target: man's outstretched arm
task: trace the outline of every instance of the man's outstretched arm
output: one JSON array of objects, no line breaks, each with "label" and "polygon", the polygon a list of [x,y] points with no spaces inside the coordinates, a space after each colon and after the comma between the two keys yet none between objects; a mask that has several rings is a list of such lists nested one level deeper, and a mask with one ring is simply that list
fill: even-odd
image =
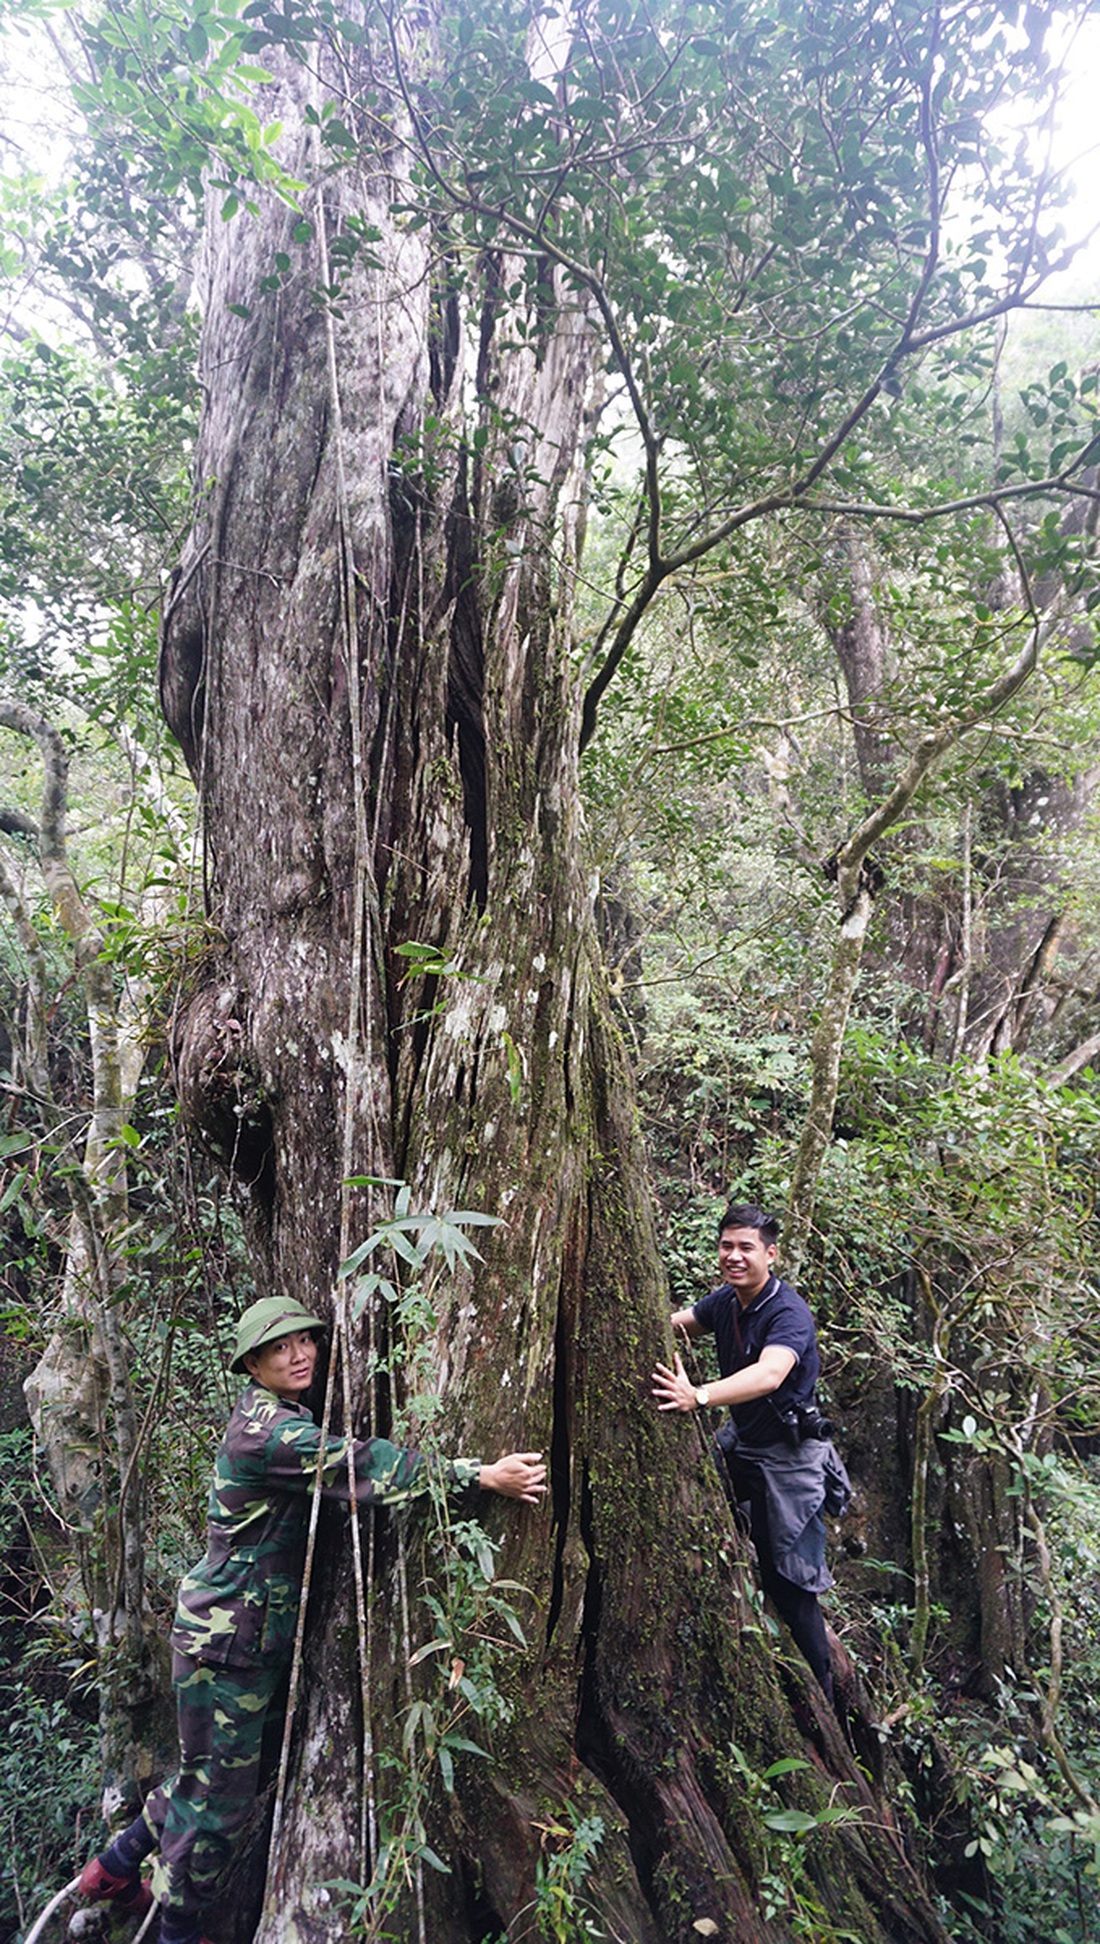
[{"label": "man's outstretched arm", "polygon": [[[763,1348],[757,1362],[730,1376],[718,1379],[704,1387],[706,1407],[722,1407],[747,1403],[770,1394],[779,1387],[798,1361],[794,1352],[786,1346],[774,1345]],[[672,1369],[658,1362],[653,1373],[653,1395],[660,1411],[692,1412],[702,1407],[699,1392],[685,1370],[680,1356],[676,1352]]]}]

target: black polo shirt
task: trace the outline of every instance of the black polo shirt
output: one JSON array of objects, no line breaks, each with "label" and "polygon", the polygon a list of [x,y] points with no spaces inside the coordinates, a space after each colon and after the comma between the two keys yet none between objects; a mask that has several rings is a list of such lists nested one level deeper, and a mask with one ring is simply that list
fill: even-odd
[{"label": "black polo shirt", "polygon": [[714,1334],[721,1375],[730,1376],[757,1362],[763,1349],[773,1345],[791,1349],[797,1362],[781,1385],[770,1396],[731,1407],[731,1415],[742,1439],[751,1444],[776,1443],[782,1435],[773,1408],[806,1407],[811,1403],[820,1368],[814,1322],[806,1302],[792,1287],[773,1273],[751,1303],[742,1310],[734,1286],[722,1285],[693,1306],[693,1314],[702,1331]]}]

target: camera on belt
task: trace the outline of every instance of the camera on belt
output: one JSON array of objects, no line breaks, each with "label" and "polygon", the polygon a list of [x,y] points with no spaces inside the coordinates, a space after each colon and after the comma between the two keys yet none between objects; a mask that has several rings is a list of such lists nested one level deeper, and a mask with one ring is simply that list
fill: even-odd
[{"label": "camera on belt", "polygon": [[783,1440],[794,1448],[808,1441],[826,1441],[832,1438],[834,1429],[832,1421],[822,1413],[814,1399],[810,1404],[801,1406],[777,1406],[773,1403],[771,1407]]},{"label": "camera on belt", "polygon": [[[809,1441],[828,1441],[834,1436],[833,1421],[822,1413],[816,1401],[804,1406],[777,1406],[769,1398],[768,1403],[782,1440],[794,1449]],[[733,1457],[741,1443],[740,1433],[730,1417],[722,1423],[715,1432],[714,1443],[723,1458],[727,1460]]]}]

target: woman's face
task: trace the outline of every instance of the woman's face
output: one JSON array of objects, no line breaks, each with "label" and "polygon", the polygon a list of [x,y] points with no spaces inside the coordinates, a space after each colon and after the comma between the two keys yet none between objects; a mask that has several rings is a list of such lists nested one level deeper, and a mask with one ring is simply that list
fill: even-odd
[{"label": "woman's face", "polygon": [[263,1345],[244,1359],[246,1368],[257,1383],[290,1400],[295,1402],[307,1391],[312,1381],[317,1355],[317,1345],[314,1336],[308,1330],[288,1334]]}]

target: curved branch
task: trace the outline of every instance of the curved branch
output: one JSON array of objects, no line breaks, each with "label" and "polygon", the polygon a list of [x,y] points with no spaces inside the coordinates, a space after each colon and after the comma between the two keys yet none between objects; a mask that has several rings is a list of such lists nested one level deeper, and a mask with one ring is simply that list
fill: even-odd
[{"label": "curved branch", "polygon": [[872,846],[903,814],[924,779],[942,755],[978,724],[997,714],[1026,683],[1037,665],[1040,653],[1055,624],[1034,614],[1026,645],[1011,667],[994,682],[970,708],[923,735],[899,779],[879,805],[861,823],[837,853],[837,881],[843,909],[848,907],[857,892],[859,870]]},{"label": "curved branch", "polygon": [[1063,1086],[1080,1071],[1093,1063],[1100,1050],[1100,1030],[1082,1041],[1046,1074],[1046,1084],[1053,1087]]},{"label": "curved branch", "polygon": [[39,826],[33,819],[12,808],[0,809],[0,834],[24,836],[37,841],[40,835]]},{"label": "curved branch", "polygon": [[1028,640],[1014,664],[969,709],[923,735],[896,784],[839,849],[834,860],[841,921],[833,955],[829,984],[811,1047],[812,1088],[792,1175],[788,1219],[783,1238],[785,1258],[795,1273],[810,1230],[817,1184],[832,1128],[847,1021],[873,911],[875,888],[873,873],[864,869],[871,847],[903,815],[926,776],[944,754],[968,732],[1004,707],[1030,677],[1053,622],[1041,623],[1033,610]]},{"label": "curved branch", "polygon": [[816,499],[800,501],[800,510],[832,516],[891,520],[904,525],[920,525],[955,513],[985,510],[996,513],[999,508],[1017,501],[1035,498],[1048,493],[1059,493],[1088,501],[1100,501],[1100,489],[1075,475],[1094,466],[1097,454],[1097,440],[1091,433],[1087,442],[1069,465],[1058,473],[1037,480],[990,488],[923,507],[904,507],[882,502],[834,501]]}]

